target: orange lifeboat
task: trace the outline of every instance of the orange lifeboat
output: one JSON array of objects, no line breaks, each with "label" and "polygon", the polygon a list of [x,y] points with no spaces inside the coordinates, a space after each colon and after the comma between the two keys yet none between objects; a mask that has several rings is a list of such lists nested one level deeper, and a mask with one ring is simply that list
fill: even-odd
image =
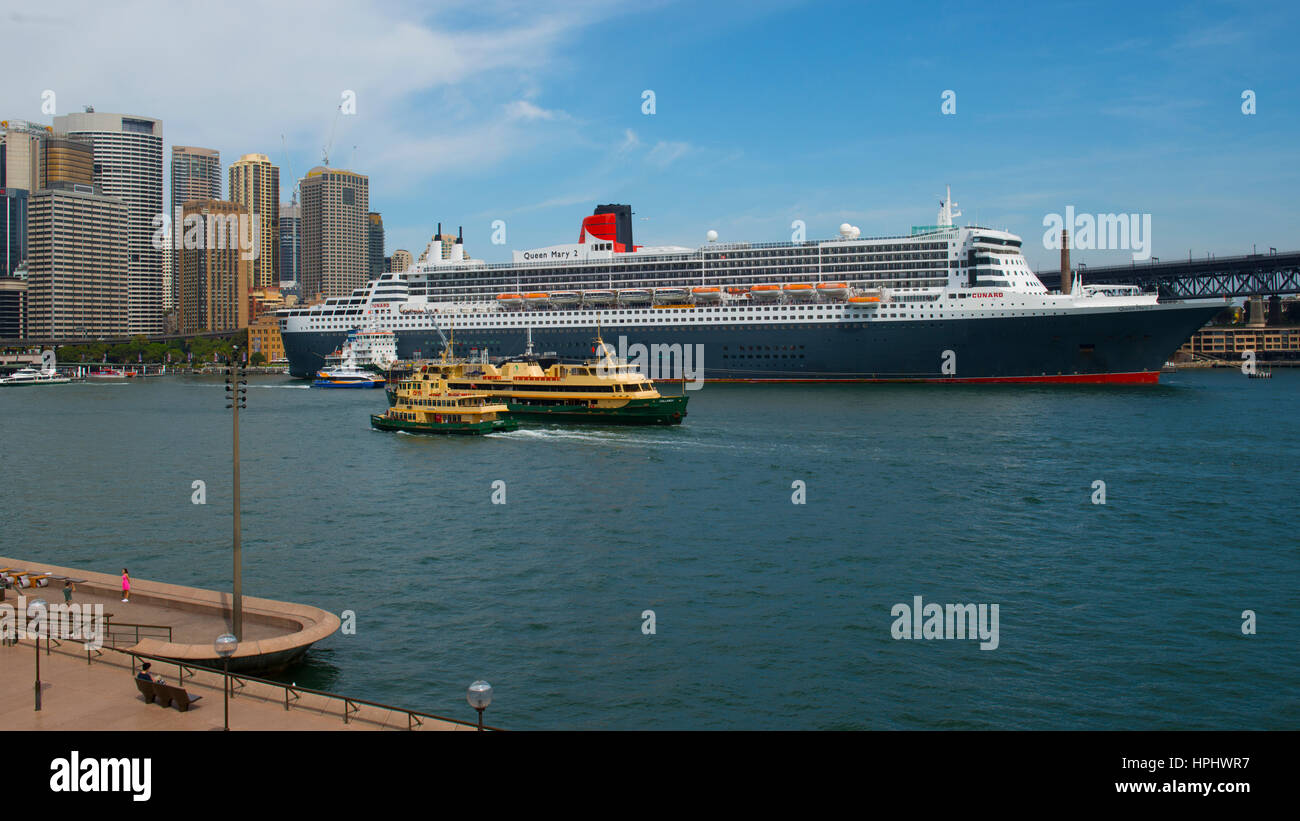
[{"label": "orange lifeboat", "polygon": [[699,286],[691,289],[691,295],[696,301],[703,302],[718,302],[721,298],[721,292],[720,288],[712,286]]},{"label": "orange lifeboat", "polygon": [[810,299],[815,293],[812,285],[804,283],[792,283],[784,285],[784,290],[790,297],[802,300]]},{"label": "orange lifeboat", "polygon": [[857,304],[864,303],[877,303],[881,302],[881,298],[878,296],[853,296],[848,298],[848,302]]},{"label": "orange lifeboat", "polygon": [[523,296],[516,293],[505,293],[497,295],[497,299],[500,304],[511,307],[521,305],[523,302]]},{"label": "orange lifeboat", "polygon": [[844,298],[850,293],[850,289],[847,283],[843,282],[832,282],[830,283],[820,283],[817,287],[817,292],[822,295],[831,298]]},{"label": "orange lifeboat", "polygon": [[769,301],[774,300],[780,295],[781,287],[777,285],[768,284],[762,285],[754,285],[751,289],[751,298],[756,300]]}]

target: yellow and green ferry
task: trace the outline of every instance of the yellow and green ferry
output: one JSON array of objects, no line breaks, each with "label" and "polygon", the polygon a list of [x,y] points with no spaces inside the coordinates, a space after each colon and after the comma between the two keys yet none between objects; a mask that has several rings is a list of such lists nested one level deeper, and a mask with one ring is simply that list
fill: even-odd
[{"label": "yellow and green ferry", "polygon": [[[442,359],[396,366],[390,373],[390,383],[410,379],[443,378],[451,390],[484,392],[504,402],[511,418],[524,422],[639,425],[680,425],[687,413],[687,395],[663,396],[636,366],[619,357],[598,335],[595,340],[595,356],[580,363],[549,360],[532,354],[531,343],[526,354],[497,363],[452,358],[445,350]],[[399,400],[399,390],[388,390],[390,403]]]},{"label": "yellow and green ferry", "polygon": [[391,407],[383,414],[370,416],[372,427],[386,431],[403,431],[407,433],[481,435],[489,433],[515,431],[519,423],[506,415],[508,408],[486,392],[453,390],[441,374],[424,370],[418,373],[408,375],[395,386],[395,399]]}]

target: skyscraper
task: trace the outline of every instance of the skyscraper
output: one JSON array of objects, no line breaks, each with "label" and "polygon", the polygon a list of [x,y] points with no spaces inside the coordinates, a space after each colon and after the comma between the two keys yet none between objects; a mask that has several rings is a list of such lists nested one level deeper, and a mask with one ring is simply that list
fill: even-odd
[{"label": "skyscraper", "polygon": [[26,339],[26,312],[28,284],[26,280],[14,277],[0,277],[0,340]]},{"label": "skyscraper", "polygon": [[385,256],[384,252],[385,240],[385,234],[383,226],[382,215],[377,212],[368,212],[368,250],[369,266],[368,279],[372,280],[377,279],[385,272]]},{"label": "skyscraper", "polygon": [[[181,227],[177,223],[177,210],[189,201],[222,200],[222,180],[220,154],[218,150],[204,147],[173,145],[171,157],[169,218],[173,231],[180,231]],[[176,300],[179,292],[178,269],[174,253],[168,273],[170,280],[165,289],[164,306],[165,312],[171,315],[171,323],[175,325]]]},{"label": "skyscraper", "polygon": [[104,196],[120,198],[126,206],[127,268],[127,329],[130,334],[158,334],[163,328],[162,279],[161,251],[154,247],[155,218],[163,213],[162,121],[152,118],[89,111],[53,117],[54,134],[79,137],[91,143],[94,153],[94,180]]},{"label": "skyscraper", "polygon": [[94,186],[71,183],[57,183],[30,196],[29,211],[27,334],[35,338],[64,338],[126,335],[129,329],[129,206],[118,198],[105,196]]},{"label": "skyscraper", "polygon": [[21,188],[0,188],[0,277],[15,277],[20,266],[27,258],[29,192]]},{"label": "skyscraper", "polygon": [[296,283],[300,281],[301,273],[301,242],[301,206],[297,204],[286,204],[282,203],[280,207],[280,222],[279,226],[280,248],[278,280],[282,285],[291,282]]},{"label": "skyscraper", "polygon": [[40,174],[42,141],[49,133],[49,128],[18,120],[0,121],[0,188],[18,188],[32,192],[42,187]]},{"label": "skyscraper", "polygon": [[94,183],[94,160],[93,147],[88,141],[50,135],[44,139],[40,156],[40,177],[39,188],[46,188],[55,183],[63,182],[90,185]]},{"label": "skyscraper", "polygon": [[279,265],[279,169],[263,154],[247,154],[229,167],[229,200],[244,207],[246,213],[257,219],[259,233],[257,258],[253,262],[253,288],[263,288],[276,285]]},{"label": "skyscraper", "polygon": [[249,285],[256,260],[243,258],[238,242],[230,241],[231,236],[238,236],[237,222],[240,216],[248,213],[245,206],[227,201],[204,200],[188,202],[183,207],[183,222],[194,214],[202,220],[203,240],[199,248],[183,248],[176,252],[175,266],[179,272],[177,300],[179,333],[190,334],[202,331],[222,331],[246,328],[249,322]]},{"label": "skyscraper", "polygon": [[310,301],[316,298],[346,295],[366,282],[369,270],[368,247],[368,177],[354,172],[326,167],[316,167],[301,181],[303,240],[301,299]]}]

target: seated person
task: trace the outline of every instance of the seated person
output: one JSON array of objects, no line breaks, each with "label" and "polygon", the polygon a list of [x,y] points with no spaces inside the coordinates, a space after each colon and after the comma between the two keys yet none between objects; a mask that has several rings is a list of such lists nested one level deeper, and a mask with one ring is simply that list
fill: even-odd
[{"label": "seated person", "polygon": [[166,681],[159,676],[150,673],[151,663],[145,662],[142,666],[141,670],[136,677],[145,681],[157,684],[166,685]]}]

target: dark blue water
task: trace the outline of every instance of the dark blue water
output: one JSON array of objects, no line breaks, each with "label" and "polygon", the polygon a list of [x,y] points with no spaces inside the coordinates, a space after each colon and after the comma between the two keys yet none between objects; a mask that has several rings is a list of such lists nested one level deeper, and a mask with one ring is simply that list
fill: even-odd
[{"label": "dark blue water", "polygon": [[[327,639],[290,678],[307,685],[469,719],[463,688],[482,677],[497,689],[488,722],[512,728],[1300,728],[1300,628],[1295,595],[1300,577],[1295,497],[1300,372],[1279,372],[1267,382],[1219,371],[1171,374],[1160,387],[898,386],[708,386],[692,395],[689,418],[679,429],[530,429],[486,438],[423,438],[370,431],[367,416],[386,405],[381,391],[316,391],[277,377],[254,378],[242,427],[245,592],[357,613],[357,634]],[[0,391],[5,442],[0,494],[2,554],[209,588],[230,584],[230,421],[221,380],[175,377],[123,384]],[[999,648],[984,652],[971,640],[894,640],[891,607],[919,595],[927,602],[999,604]],[[194,479],[207,482],[207,505],[190,504]],[[1242,635],[1242,611],[1257,613],[1258,634]],[[642,611],[656,611],[656,634],[642,634]],[[1092,504],[1094,479],[1106,482],[1106,505]],[[806,505],[791,504],[794,481],[806,483]],[[506,482],[506,505],[490,502],[496,480]]]}]

